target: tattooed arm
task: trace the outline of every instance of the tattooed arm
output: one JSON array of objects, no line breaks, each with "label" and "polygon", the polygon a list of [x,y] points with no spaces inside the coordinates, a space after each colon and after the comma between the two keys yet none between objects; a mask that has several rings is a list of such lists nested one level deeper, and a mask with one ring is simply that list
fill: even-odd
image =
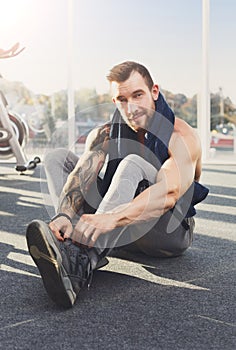
[{"label": "tattooed arm", "polygon": [[83,154],[76,165],[74,169],[68,177],[68,179],[63,189],[62,193],[60,197],[60,202],[58,212],[67,214],[71,218],[78,213],[82,205],[87,192],[92,183],[96,180],[99,173],[104,163],[106,155],[102,148],[97,150],[89,151]]},{"label": "tattooed arm", "polygon": [[[59,202],[58,213],[63,213],[67,215],[72,219],[79,211],[83,203],[89,188],[96,180],[99,173],[105,161],[107,150],[107,143],[109,136],[109,123],[99,128],[92,130],[87,139],[85,151],[83,155],[81,156],[74,169],[68,177],[67,181],[62,191]],[[64,240],[61,236],[61,232],[64,232],[64,237],[69,236],[72,232],[72,223],[65,217],[61,216],[52,221],[49,225],[53,233],[60,240]]]}]

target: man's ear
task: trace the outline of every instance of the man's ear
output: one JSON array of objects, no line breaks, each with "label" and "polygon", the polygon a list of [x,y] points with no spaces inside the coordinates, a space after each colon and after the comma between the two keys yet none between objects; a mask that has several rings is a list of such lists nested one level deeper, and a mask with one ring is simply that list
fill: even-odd
[{"label": "man's ear", "polygon": [[116,103],[116,101],[114,97],[113,96],[112,101],[115,105]]},{"label": "man's ear", "polygon": [[152,92],[151,90],[152,96],[155,102],[158,98],[159,94],[159,86],[156,84],[154,84],[152,88]]}]

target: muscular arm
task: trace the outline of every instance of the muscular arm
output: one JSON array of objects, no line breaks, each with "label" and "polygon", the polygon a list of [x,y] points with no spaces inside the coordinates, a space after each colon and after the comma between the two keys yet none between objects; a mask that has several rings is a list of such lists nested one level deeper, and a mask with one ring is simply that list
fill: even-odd
[{"label": "muscular arm", "polygon": [[[86,143],[86,148],[84,154],[81,156],[74,169],[68,177],[67,181],[62,191],[59,201],[58,213],[67,214],[72,219],[79,211],[84,201],[87,192],[92,183],[96,181],[98,175],[104,163],[106,157],[107,139],[108,139],[109,125],[106,125],[99,128],[92,130]],[[72,223],[64,216],[60,216],[52,220],[49,224],[50,229],[58,240],[62,241],[66,238],[71,236],[73,229]]]},{"label": "muscular arm", "polygon": [[116,209],[116,226],[123,226],[139,222],[151,220],[160,216],[173,207],[177,201],[187,190],[194,180],[199,180],[201,171],[201,149],[200,142],[197,135],[193,129],[181,120],[177,120],[174,132],[172,135],[169,146],[169,150],[170,156],[160,169],[157,176],[156,183],[148,188],[138,196],[123,210]]},{"label": "muscular arm", "polygon": [[72,218],[80,209],[85,197],[88,190],[91,185],[96,179],[104,163],[105,159],[105,152],[102,150],[96,150],[87,152],[80,158],[74,169],[68,177],[67,181],[63,189],[59,202],[58,212],[67,214]]},{"label": "muscular arm", "polygon": [[79,210],[84,200],[84,198],[88,190],[92,183],[96,180],[99,173],[105,161],[106,153],[106,143],[108,136],[109,128],[108,124],[99,128],[92,130],[88,137],[84,154],[80,158],[74,169],[68,177],[67,181],[63,189],[62,193],[60,197],[60,203],[58,208],[58,212],[67,214],[72,218]]}]

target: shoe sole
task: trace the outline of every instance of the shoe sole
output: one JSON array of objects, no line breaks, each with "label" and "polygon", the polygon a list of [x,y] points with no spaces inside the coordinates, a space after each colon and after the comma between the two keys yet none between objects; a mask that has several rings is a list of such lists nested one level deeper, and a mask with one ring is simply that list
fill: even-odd
[{"label": "shoe sole", "polygon": [[39,220],[35,220],[30,223],[27,229],[26,234],[27,243],[30,255],[38,268],[42,278],[45,289],[52,300],[58,305],[67,308],[72,307],[76,299],[76,295],[70,280],[62,264],[62,259],[60,251],[58,247],[58,243],[52,232],[50,230],[47,224]]}]

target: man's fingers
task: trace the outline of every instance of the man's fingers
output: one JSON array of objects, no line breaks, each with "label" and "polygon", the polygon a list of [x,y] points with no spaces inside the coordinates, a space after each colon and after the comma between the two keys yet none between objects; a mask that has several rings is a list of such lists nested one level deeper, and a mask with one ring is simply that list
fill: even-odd
[{"label": "man's fingers", "polygon": [[92,226],[80,220],[78,224],[76,225],[74,230],[73,233],[73,238],[75,241],[84,245],[89,245],[90,240],[95,230],[96,229]]},{"label": "man's fingers", "polygon": [[72,233],[72,229],[69,227],[67,227],[64,233],[64,238],[71,238]]},{"label": "man's fingers", "polygon": [[63,241],[64,241],[64,239],[61,235],[58,227],[57,224],[56,226],[54,222],[50,222],[49,224],[49,228],[50,228],[52,232],[58,240]]},{"label": "man's fingers", "polygon": [[62,237],[60,232],[57,230],[51,230],[55,236],[59,241],[64,241],[64,237]]}]

